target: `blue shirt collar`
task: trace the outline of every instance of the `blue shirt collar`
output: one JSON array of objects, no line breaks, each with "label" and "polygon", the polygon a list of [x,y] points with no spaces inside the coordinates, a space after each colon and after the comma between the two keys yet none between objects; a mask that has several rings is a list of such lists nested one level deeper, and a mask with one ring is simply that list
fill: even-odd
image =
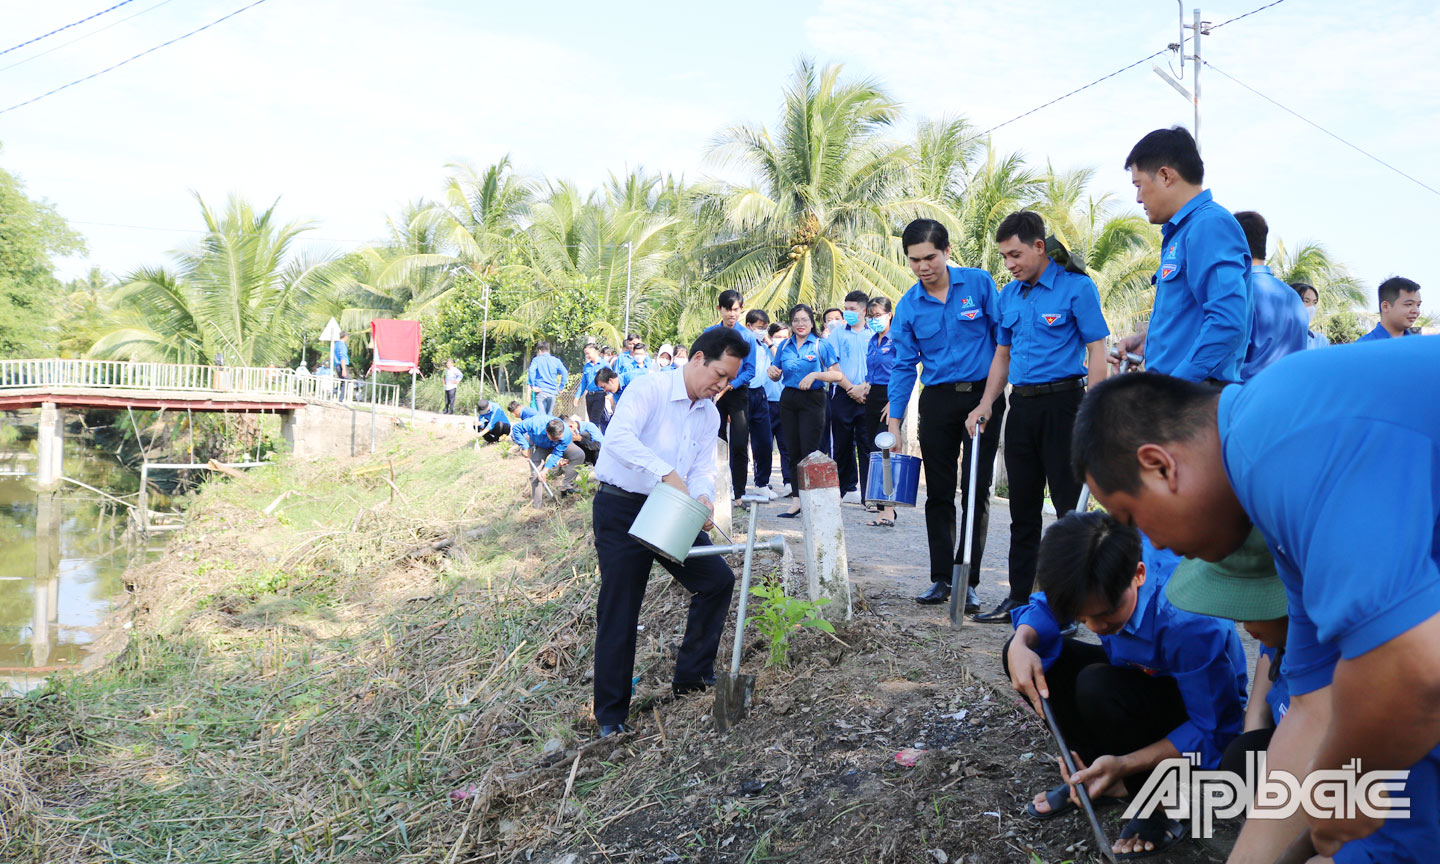
[{"label": "blue shirt collar", "polygon": [[[923,283],[917,280],[914,286],[912,286],[912,291],[918,292],[919,299],[937,303],[941,303],[941,301],[929,294],[928,290]],[[961,284],[962,280],[962,271],[958,268],[947,264],[947,270],[949,274],[951,291]],[[951,295],[947,292],[947,297],[945,303],[948,303]]]},{"label": "blue shirt collar", "polygon": [[1269,265],[1260,264],[1252,264],[1252,272],[1261,273],[1274,276]]},{"label": "blue shirt collar", "polygon": [[1157,585],[1159,573],[1152,573],[1147,566],[1147,579],[1136,591],[1136,607],[1121,631],[1134,636],[1140,636],[1149,629],[1149,622],[1154,616],[1153,612],[1158,594],[1157,589],[1163,586]]},{"label": "blue shirt collar", "polygon": [[1210,190],[1204,189],[1183,206],[1165,223],[1172,230],[1179,227],[1182,222],[1193,212],[1201,206],[1211,202],[1213,197]]},{"label": "blue shirt collar", "polygon": [[1053,288],[1057,276],[1061,269],[1053,260],[1049,260],[1045,268],[1033,284],[1032,287],[1039,286],[1049,289]]}]

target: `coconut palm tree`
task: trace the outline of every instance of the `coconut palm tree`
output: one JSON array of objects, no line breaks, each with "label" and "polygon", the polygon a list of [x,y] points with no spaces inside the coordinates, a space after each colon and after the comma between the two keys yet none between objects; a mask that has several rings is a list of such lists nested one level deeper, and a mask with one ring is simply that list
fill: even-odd
[{"label": "coconut palm tree", "polygon": [[304,321],[313,306],[331,297],[345,278],[333,257],[293,252],[295,240],[311,227],[308,222],[277,223],[274,205],[260,213],[241,198],[232,197],[223,211],[215,211],[197,194],[207,234],[191,248],[176,254],[174,268],[144,267],[126,276],[110,301],[116,312],[116,323],[89,348],[89,357],[185,363],[208,363],[221,354],[228,365],[287,364],[299,345]]},{"label": "coconut palm tree", "polygon": [[841,82],[839,65],[817,70],[810,61],[801,61],[785,94],[780,126],[776,135],[763,127],[738,126],[722,133],[711,153],[719,162],[748,169],[755,179],[749,185],[711,184],[706,193],[718,201],[724,216],[726,233],[706,252],[718,286],[743,289],[750,305],[769,306],[799,302],[822,304],[837,301],[850,290],[892,294],[912,280],[898,258],[892,227],[906,212],[896,201],[902,199],[909,168],[906,149],[881,136],[900,114],[899,104],[874,81]]}]

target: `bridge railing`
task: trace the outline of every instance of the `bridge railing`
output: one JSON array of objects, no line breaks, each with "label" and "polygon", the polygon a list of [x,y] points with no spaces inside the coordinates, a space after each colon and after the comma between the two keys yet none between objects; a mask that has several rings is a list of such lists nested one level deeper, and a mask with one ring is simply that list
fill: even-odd
[{"label": "bridge railing", "polygon": [[399,408],[400,388],[394,384],[372,383],[365,379],[340,379],[330,376],[297,373],[293,370],[273,367],[233,367],[59,358],[0,360],[0,391],[19,389],[73,389],[201,392],[217,394],[286,396],[312,400],[383,405]]}]

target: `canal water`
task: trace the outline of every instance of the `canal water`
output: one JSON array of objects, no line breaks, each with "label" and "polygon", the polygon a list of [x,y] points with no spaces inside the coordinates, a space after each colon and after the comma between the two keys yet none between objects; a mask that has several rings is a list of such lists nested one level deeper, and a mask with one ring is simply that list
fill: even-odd
[{"label": "canal water", "polygon": [[[32,475],[35,463],[34,442],[21,440],[0,445],[0,696],[22,694],[43,685],[48,676],[83,661],[105,617],[123,593],[122,574],[134,556],[146,554],[144,546],[126,538],[127,507],[68,482],[52,490],[38,491]],[[64,474],[133,504],[138,486],[137,475],[101,453],[84,448],[68,437],[64,457]]]}]

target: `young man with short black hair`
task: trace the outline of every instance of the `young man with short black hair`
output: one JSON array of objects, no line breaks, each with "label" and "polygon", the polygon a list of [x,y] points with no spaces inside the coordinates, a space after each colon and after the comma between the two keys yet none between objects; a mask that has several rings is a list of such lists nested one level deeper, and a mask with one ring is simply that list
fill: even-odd
[{"label": "young man with short black hair", "polygon": [[1373,330],[1359,338],[1357,342],[1389,339],[1409,335],[1419,315],[1421,304],[1420,285],[1412,280],[1401,277],[1391,277],[1382,282],[1378,289],[1380,319]]},{"label": "young man with short black hair", "polygon": [[1180,126],[1148,133],[1132,149],[1124,162],[1149,221],[1162,226],[1161,261],[1152,282],[1157,286],[1150,321],[1118,344],[1120,357],[1132,352],[1145,356],[1145,369],[1197,382],[1232,383],[1241,381],[1241,367],[1249,344],[1251,296],[1249,282],[1251,260],[1244,234],[1233,216],[1213,200],[1211,192],[1203,188],[1204,166],[1192,135]]},{"label": "young man with short black hair", "polygon": [[715,403],[720,414],[719,437],[728,442],[732,495],[736,507],[745,493],[748,473],[750,384],[756,376],[756,364],[757,353],[753,333],[741,323],[744,310],[744,301],[740,291],[726,290],[720,293],[716,302],[720,322],[706,329],[706,333],[722,328],[732,330],[740,335],[749,348],[733,381],[722,390]]},{"label": "young man with short black hair", "polygon": [[[574,444],[571,430],[564,420],[543,414],[536,415],[512,425],[511,438],[521,449],[521,455],[527,458],[536,470],[547,471],[557,468],[563,469],[564,479],[561,494],[574,493],[575,464],[584,460],[584,452]],[[539,509],[544,503],[543,487],[536,471],[532,470],[530,481],[532,496],[532,506]]]},{"label": "young man with short black hair", "polygon": [[1033,211],[1017,211],[1004,218],[994,234],[1000,254],[1013,280],[1000,289],[996,351],[982,398],[965,422],[972,434],[977,422],[989,419],[992,404],[1010,382],[1009,417],[1005,427],[1004,458],[1010,489],[1009,595],[991,611],[974,616],[981,623],[1007,623],[1012,609],[1025,605],[1031,592],[1042,533],[1046,485],[1056,513],[1062,516],[1075,508],[1081,489],[1070,468],[1070,438],[1075,415],[1092,378],[1097,381],[1106,377],[1105,338],[1110,334],[1103,316],[1098,289],[1088,276],[1070,271],[1052,261],[1046,251],[1045,225],[1041,216]]},{"label": "young man with short black hair", "polygon": [[831,388],[828,405],[828,412],[832,458],[836,461],[842,501],[857,504],[863,503],[862,491],[868,471],[869,442],[865,441],[865,397],[868,387],[867,361],[866,354],[870,334],[865,319],[869,297],[864,291],[848,292],[844,300],[842,324],[829,333],[828,337],[836,349],[841,369],[852,385],[848,390],[835,386]]},{"label": "young man with short black hair", "polygon": [[[733,328],[711,328],[695,341],[687,364],[673,371],[643,376],[631,384],[625,399],[618,403],[594,475],[600,486],[594,498],[592,519],[601,583],[597,602],[593,709],[603,737],[632,731],[628,725],[638,620],[650,571],[657,561],[692,594],[685,632],[677,653],[672,689],[677,696],[702,690],[715,683],[714,661],[733,593],[734,573],[719,556],[690,557],[680,564],[660,557],[627,533],[647,497],[658,484],[665,484],[696,500],[712,513],[719,413],[712,400],[733,381],[751,347]],[[704,529],[695,537],[694,545],[711,545]]]},{"label": "young man with short black hair", "polygon": [[1309,338],[1309,320],[1303,301],[1290,286],[1276,278],[1266,264],[1268,225],[1262,215],[1252,210],[1234,214],[1236,221],[1240,224],[1250,250],[1252,262],[1250,277],[1252,297],[1251,336],[1241,371],[1241,380],[1248,380],[1282,357],[1306,349]]},{"label": "young man with short black hair", "polygon": [[772,421],[768,396],[768,375],[762,370],[768,370],[774,352],[768,341],[767,330],[770,323],[768,314],[762,309],[752,309],[745,314],[745,326],[753,335],[752,346],[757,374],[753,375],[748,387],[747,423],[749,434],[749,443],[754,464],[753,475],[757,492],[772,499],[778,496],[769,488],[769,479],[772,473],[773,453]]},{"label": "young man with short black hair", "polygon": [[576,395],[583,399],[587,418],[603,430],[607,422],[605,407],[605,394],[596,382],[596,376],[601,369],[607,368],[601,359],[600,347],[591,342],[584,347],[583,354],[586,361],[582,369],[580,384]]},{"label": "young man with short black hair", "polygon": [[[1361,771],[1409,770],[1404,788],[1388,794],[1410,799],[1410,818],[1294,816],[1248,820],[1230,857],[1231,862],[1272,862],[1307,824],[1317,852],[1343,862],[1361,860],[1347,843],[1363,836],[1384,836],[1387,862],[1431,862],[1440,843],[1440,543],[1440,375],[1440,338],[1385,339],[1340,350],[1299,352],[1240,386],[1214,389],[1153,373],[1112,378],[1092,390],[1077,416],[1072,454],[1098,500],[1117,520],[1140,528],[1157,546],[1211,562],[1224,561],[1242,545],[1254,527],[1263,535],[1288,596],[1290,620],[1284,665],[1292,702],[1267,749],[1267,770],[1284,770],[1307,783],[1358,760]],[[1379,384],[1395,370],[1432,370],[1408,380],[1403,399]]]}]

